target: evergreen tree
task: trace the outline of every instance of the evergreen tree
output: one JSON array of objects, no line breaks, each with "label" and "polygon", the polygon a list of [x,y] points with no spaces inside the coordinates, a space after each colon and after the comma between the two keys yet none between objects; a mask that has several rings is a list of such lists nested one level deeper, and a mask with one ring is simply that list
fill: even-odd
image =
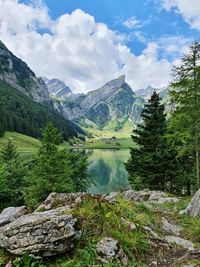
[{"label": "evergreen tree", "polygon": [[26,173],[27,175],[27,169],[23,162],[24,161],[19,160],[19,154],[16,148],[12,142],[12,140],[9,140],[2,150],[2,163],[0,167],[0,185],[1,183],[0,192],[0,207],[1,209],[11,205],[16,206],[22,205],[23,203],[23,196],[22,191],[23,193],[24,177]]},{"label": "evergreen tree", "polygon": [[[195,166],[196,172],[196,179],[198,187],[200,188],[200,170],[199,161],[200,139],[200,43],[195,41],[189,45],[188,53],[183,55],[182,60],[181,66],[175,67],[173,69],[174,82],[172,84],[173,90],[171,90],[171,101],[175,104],[175,109],[172,115],[171,122],[171,128],[175,132],[176,138],[178,138],[180,142],[180,154],[185,158],[189,156],[188,160],[189,159],[193,158],[193,166]],[[190,176],[193,174],[190,172]]]},{"label": "evergreen tree", "polygon": [[42,132],[42,145],[39,151],[38,158],[31,168],[30,172],[26,179],[27,181],[27,187],[24,192],[25,199],[27,203],[30,207],[34,207],[40,202],[44,200],[51,192],[72,192],[75,188],[75,184],[73,181],[74,178],[80,177],[85,178],[87,168],[87,164],[83,165],[80,159],[71,156],[69,151],[65,150],[59,150],[58,145],[62,139],[58,129],[56,129],[50,122]]},{"label": "evergreen tree", "polygon": [[19,154],[17,150],[17,149],[13,143],[12,139],[9,139],[9,140],[6,145],[5,144],[1,151],[1,156],[3,161],[5,162],[13,160],[16,160],[17,159]]},{"label": "evergreen tree", "polygon": [[158,94],[154,91],[150,99],[144,108],[141,114],[142,122],[143,123],[139,124],[132,137],[133,140],[136,145],[137,146],[131,149],[131,157],[126,164],[126,168],[129,173],[129,178],[131,183],[136,184],[137,187],[141,180],[141,182],[144,187],[148,187],[152,189],[163,189],[169,184],[172,186],[175,175],[176,163],[176,152],[172,146],[168,144],[167,139],[165,136],[166,132],[166,117],[164,111],[164,106],[160,102],[161,100]]}]

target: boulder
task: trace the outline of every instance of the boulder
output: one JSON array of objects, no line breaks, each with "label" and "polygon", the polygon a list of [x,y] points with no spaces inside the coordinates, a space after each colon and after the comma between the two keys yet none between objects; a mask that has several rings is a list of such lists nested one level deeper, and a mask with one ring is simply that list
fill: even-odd
[{"label": "boulder", "polygon": [[186,212],[182,211],[181,213],[183,214],[183,213],[189,214],[194,217],[200,216],[200,188],[196,193],[187,207],[185,211]]},{"label": "boulder", "polygon": [[24,215],[8,224],[0,228],[0,248],[4,248],[11,253],[17,255],[22,255],[26,251],[35,256],[50,256],[59,254],[65,252],[69,250],[73,247],[75,243],[81,236],[81,232],[77,228],[77,219],[71,214],[71,210],[68,206],[63,207],[43,212],[35,212],[28,215]]},{"label": "boulder", "polygon": [[163,227],[163,231],[164,230],[167,232],[174,234],[178,236],[180,235],[180,231],[182,230],[182,227],[178,225],[170,223],[164,218],[162,218]]},{"label": "boulder", "polygon": [[176,197],[167,197],[169,196],[165,193],[160,191],[152,191],[148,200],[148,202],[153,203],[161,204],[168,203],[176,203],[180,200]]},{"label": "boulder", "polygon": [[149,191],[134,191],[130,189],[128,190],[124,192],[123,192],[122,196],[123,194],[124,199],[129,200],[140,202],[145,201],[147,201],[150,196],[151,192]]},{"label": "boulder", "polygon": [[180,237],[174,236],[166,236],[165,239],[167,242],[174,244],[173,243],[182,247],[189,250],[194,250],[194,245],[191,241],[184,239]]},{"label": "boulder", "polygon": [[122,266],[127,266],[128,262],[128,258],[127,257],[124,253],[122,249],[120,249],[118,242],[118,241],[110,237],[106,237],[97,243],[96,250],[98,255],[98,259],[104,264],[110,263],[117,259],[121,260]]},{"label": "boulder", "polygon": [[56,208],[64,206],[69,205],[73,207],[75,206],[88,196],[92,196],[88,193],[58,193],[52,192],[47,198],[37,209],[36,211],[45,211],[53,209],[51,208]]},{"label": "boulder", "polygon": [[0,215],[0,227],[5,225],[22,216],[26,214],[27,212],[27,208],[24,206],[20,206],[22,207],[9,207],[3,210]]},{"label": "boulder", "polygon": [[103,200],[104,199],[110,203],[111,204],[115,204],[116,202],[116,197],[120,194],[117,192],[112,192],[108,195],[103,196]]}]

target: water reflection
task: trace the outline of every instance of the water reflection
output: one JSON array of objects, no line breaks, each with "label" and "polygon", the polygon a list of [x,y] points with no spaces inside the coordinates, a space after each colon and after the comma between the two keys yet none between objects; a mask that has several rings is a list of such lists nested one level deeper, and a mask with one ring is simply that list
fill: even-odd
[{"label": "water reflection", "polygon": [[93,183],[88,190],[88,191],[92,193],[103,194],[107,194],[111,192],[115,192],[119,191],[124,188],[128,186],[128,175],[126,169],[125,171],[124,162],[126,162],[129,157],[129,150],[102,149],[96,149],[92,150],[87,150],[86,153],[88,154],[89,166],[89,172],[92,178]]}]

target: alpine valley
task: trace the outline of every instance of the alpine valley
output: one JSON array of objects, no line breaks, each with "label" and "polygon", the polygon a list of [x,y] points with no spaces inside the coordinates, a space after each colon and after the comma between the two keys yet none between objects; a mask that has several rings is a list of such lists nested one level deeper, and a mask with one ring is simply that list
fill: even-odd
[{"label": "alpine valley", "polygon": [[[84,135],[95,138],[105,138],[109,137],[124,138],[130,137],[134,126],[140,121],[140,114],[144,104],[153,92],[154,88],[150,86],[146,88],[134,92],[127,82],[124,75],[112,80],[96,90],[91,90],[86,94],[74,94],[72,90],[62,81],[58,79],[37,78],[32,70],[22,60],[18,58],[0,41],[0,103],[1,101],[0,112],[4,115],[0,117],[0,132],[1,136],[5,131],[16,131],[30,136],[37,137],[40,135],[40,130],[49,120],[53,121],[58,128],[64,132],[65,139],[76,136],[76,137]],[[167,95],[167,88],[159,89],[159,94]]]}]

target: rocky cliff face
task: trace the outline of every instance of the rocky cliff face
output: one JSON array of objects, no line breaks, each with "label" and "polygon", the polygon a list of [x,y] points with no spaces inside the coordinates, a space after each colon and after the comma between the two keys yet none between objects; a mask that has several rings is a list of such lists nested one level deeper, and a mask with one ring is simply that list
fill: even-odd
[{"label": "rocky cliff face", "polygon": [[125,81],[125,76],[122,76],[117,79],[115,79],[107,83],[102,87],[96,90],[90,92],[85,95],[80,95],[77,99],[73,100],[69,98],[61,101],[54,102],[58,110],[62,111],[65,117],[72,120],[81,121],[82,125],[87,124],[91,124],[100,129],[107,127],[112,127],[111,125],[115,125],[116,130],[122,128],[125,123],[129,121],[133,124],[139,120],[139,116],[141,109],[143,103],[140,97],[137,97],[130,87]]},{"label": "rocky cliff face", "polygon": [[53,79],[49,80],[48,78],[43,78],[43,79],[47,86],[48,90],[51,95],[56,97],[59,98],[66,98],[72,96],[73,94],[70,88],[62,81],[58,79]]},{"label": "rocky cliff face", "polygon": [[19,90],[25,94],[30,97],[35,101],[40,102],[51,102],[51,100],[49,96],[47,87],[41,78],[37,78],[33,72],[30,69],[25,62],[18,58],[10,52],[4,44],[0,41],[0,79],[4,81],[13,87]]}]

